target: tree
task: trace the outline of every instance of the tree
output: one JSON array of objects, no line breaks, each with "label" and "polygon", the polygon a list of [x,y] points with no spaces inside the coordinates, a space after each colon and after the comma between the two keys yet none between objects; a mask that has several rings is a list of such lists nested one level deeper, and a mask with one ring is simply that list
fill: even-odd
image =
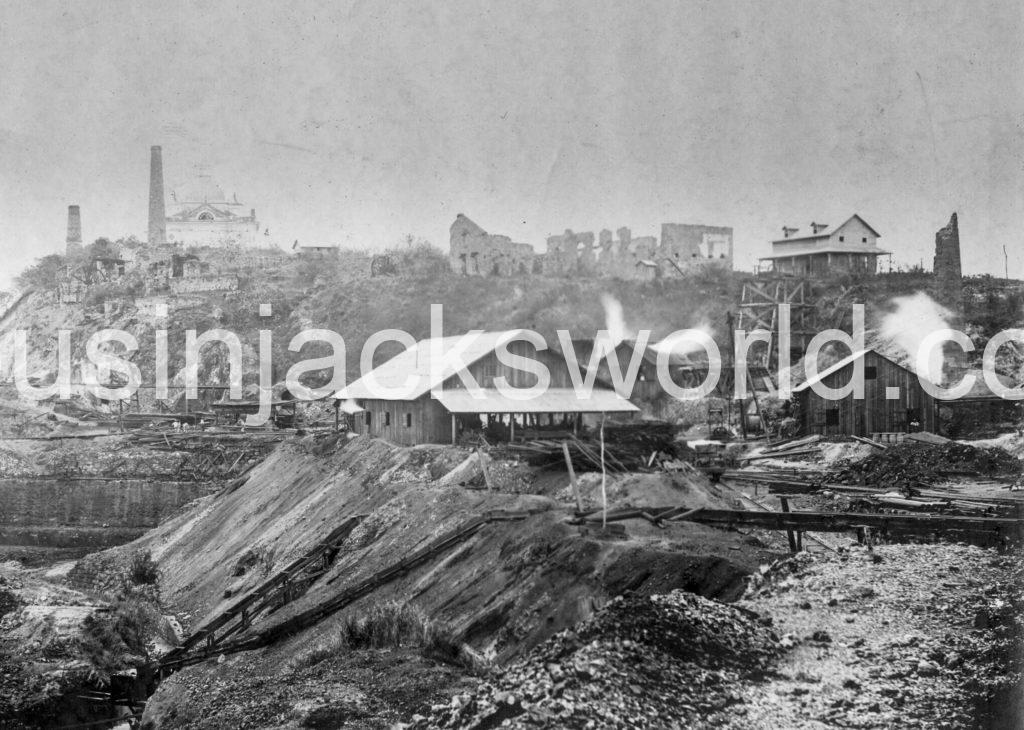
[{"label": "tree", "polygon": [[88,258],[92,259],[115,258],[119,258],[120,253],[117,245],[106,238],[102,237],[97,239],[87,247],[86,253]]},{"label": "tree", "polygon": [[51,289],[56,286],[59,276],[66,264],[65,256],[58,254],[50,254],[39,259],[15,278],[16,282],[21,290],[36,289]]}]

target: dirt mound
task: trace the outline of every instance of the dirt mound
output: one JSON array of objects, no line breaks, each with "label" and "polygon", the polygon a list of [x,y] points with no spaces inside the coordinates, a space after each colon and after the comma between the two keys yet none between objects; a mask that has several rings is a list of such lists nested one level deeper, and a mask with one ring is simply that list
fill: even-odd
[{"label": "dirt mound", "polygon": [[[353,514],[366,515],[344,542],[333,564],[303,594],[253,623],[249,631],[269,636],[295,619],[329,604],[351,587],[372,578],[475,516],[494,510],[531,511],[520,520],[493,522],[421,564],[399,573],[366,595],[294,633],[289,629],[267,648],[246,654],[250,660],[221,664],[217,681],[245,686],[244,674],[276,671],[275,666],[338,634],[348,615],[384,601],[408,603],[449,629],[452,641],[486,663],[498,665],[515,660],[560,631],[592,616],[595,610],[626,590],[641,596],[683,589],[718,598],[736,598],[744,577],[772,555],[743,536],[695,524],[680,524],[661,530],[646,523],[628,526],[628,533],[617,539],[599,539],[565,523],[575,503],[546,497],[440,485],[443,477],[464,462],[469,452],[458,448],[409,449],[361,437],[329,446],[289,441],[253,470],[247,482],[235,490],[204,499],[124,550],[149,549],[159,564],[162,594],[190,631],[283,568]],[[164,727],[194,727],[165,716],[166,699],[178,693],[185,704],[203,702],[198,666],[185,669],[162,683],[146,716]],[[662,505],[669,495],[645,495],[653,475],[640,475],[627,496],[635,505]],[[364,691],[383,701],[380,691],[370,685]],[[231,703],[231,690],[226,690],[220,702]]]},{"label": "dirt mound", "polygon": [[618,598],[590,620],[547,641],[492,681],[482,683],[471,695],[457,695],[449,706],[437,705],[429,717],[414,717],[414,727],[488,728],[497,726],[569,728],[582,727],[644,727],[658,724],[658,718],[671,718],[681,725],[697,720],[702,714],[737,701],[733,688],[740,679],[762,674],[779,651],[776,635],[750,613],[679,590],[666,595]]},{"label": "dirt mound", "polygon": [[931,482],[951,475],[964,474],[991,476],[1002,475],[1019,475],[1022,470],[1022,462],[1002,448],[980,448],[965,444],[954,442],[934,444],[906,441],[836,470],[827,476],[827,481],[863,484],[902,488],[915,486],[919,482]]}]

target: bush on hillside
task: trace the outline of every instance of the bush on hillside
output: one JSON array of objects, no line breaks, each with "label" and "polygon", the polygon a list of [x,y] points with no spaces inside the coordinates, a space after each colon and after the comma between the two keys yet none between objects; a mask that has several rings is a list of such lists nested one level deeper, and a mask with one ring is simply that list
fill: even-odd
[{"label": "bush on hillside", "polygon": [[123,599],[116,602],[108,612],[92,614],[85,619],[79,645],[81,656],[89,663],[92,677],[101,684],[107,683],[112,673],[142,664],[148,659],[147,642],[161,629],[162,617],[155,607],[147,601],[134,599]]},{"label": "bush on hillside", "polygon": [[430,619],[420,608],[405,602],[390,601],[374,605],[368,609],[345,616],[338,635],[308,650],[291,661],[291,670],[313,666],[346,650],[397,648],[418,648],[424,656],[450,663],[462,663],[462,653],[461,644],[446,626]]}]

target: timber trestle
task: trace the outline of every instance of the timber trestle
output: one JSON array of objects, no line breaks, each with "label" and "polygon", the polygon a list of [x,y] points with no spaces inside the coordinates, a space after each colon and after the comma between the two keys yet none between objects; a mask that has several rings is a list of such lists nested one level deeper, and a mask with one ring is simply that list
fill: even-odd
[{"label": "timber trestle", "polygon": [[365,516],[350,517],[313,549],[200,628],[180,645],[162,658],[159,663],[159,675],[164,676],[185,666],[201,662],[214,655],[230,654],[266,646],[316,623],[424,563],[433,557],[468,539],[489,523],[524,519],[534,512],[528,511],[515,512],[498,510],[483,513],[466,521],[395,563],[352,585],[342,589],[331,598],[284,621],[244,638],[229,638],[249,628],[254,618],[300,597],[315,580],[326,572],[346,538]]}]

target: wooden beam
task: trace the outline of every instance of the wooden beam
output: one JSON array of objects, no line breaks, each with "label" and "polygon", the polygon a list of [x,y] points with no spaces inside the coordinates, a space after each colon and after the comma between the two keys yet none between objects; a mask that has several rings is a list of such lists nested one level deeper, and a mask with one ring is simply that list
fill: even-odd
[{"label": "wooden beam", "polygon": [[561,445],[575,500],[577,508],[577,512],[583,512],[581,496],[578,483],[569,451],[568,443],[563,440]]}]

